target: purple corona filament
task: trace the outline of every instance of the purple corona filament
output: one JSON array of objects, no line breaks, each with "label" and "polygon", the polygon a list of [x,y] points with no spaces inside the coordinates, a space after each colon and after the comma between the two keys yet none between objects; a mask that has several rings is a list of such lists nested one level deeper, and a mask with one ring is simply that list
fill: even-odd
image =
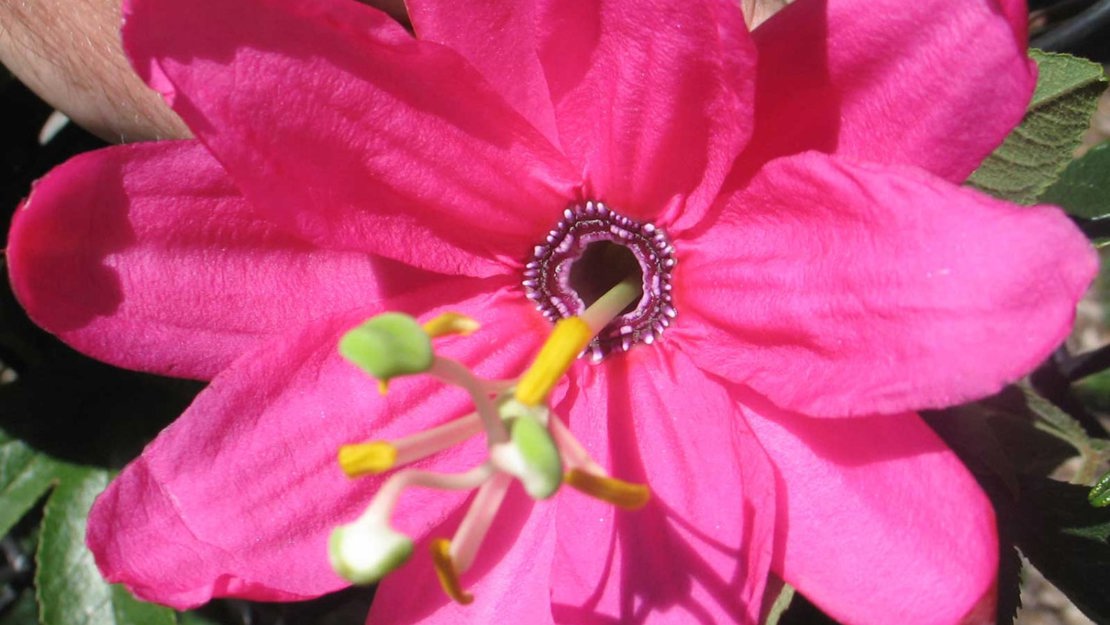
[{"label": "purple corona filament", "polygon": [[[587,255],[587,249],[596,244],[609,244],[608,249],[623,248],[635,259],[642,277],[642,296],[634,306],[617,317],[599,333],[587,349],[593,362],[599,362],[612,352],[626,351],[638,343],[650,344],[659,339],[677,313],[672,300],[671,273],[677,262],[674,248],[664,231],[651,224],[637,221],[615,212],[600,202],[590,201],[566,208],[562,218],[547,235],[544,243],[535,247],[532,256],[525,266],[523,285],[528,298],[534,301],[539,311],[551,322],[581,314],[592,301],[583,301],[583,286],[592,281],[600,281],[593,290],[604,292],[610,285],[603,276],[610,271],[604,254]],[[616,282],[626,276],[620,275],[611,281]]]}]

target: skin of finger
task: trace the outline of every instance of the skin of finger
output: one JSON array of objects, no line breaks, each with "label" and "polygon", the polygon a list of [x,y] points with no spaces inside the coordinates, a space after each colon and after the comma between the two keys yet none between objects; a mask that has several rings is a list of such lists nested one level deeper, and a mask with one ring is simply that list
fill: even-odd
[{"label": "skin of finger", "polygon": [[[135,75],[124,54],[119,33],[121,0],[4,0],[0,5],[0,62],[41,98],[87,130],[110,142],[124,142],[190,137],[189,130],[164,101]],[[403,22],[407,22],[403,0],[373,0],[366,3],[379,7]]]},{"label": "skin of finger", "polygon": [[132,71],[124,55],[119,35],[120,0],[14,0],[0,5],[0,60],[25,84],[48,103],[64,113],[75,122],[108,141],[119,142],[152,139],[189,137],[189,131],[157,94],[149,90]]}]

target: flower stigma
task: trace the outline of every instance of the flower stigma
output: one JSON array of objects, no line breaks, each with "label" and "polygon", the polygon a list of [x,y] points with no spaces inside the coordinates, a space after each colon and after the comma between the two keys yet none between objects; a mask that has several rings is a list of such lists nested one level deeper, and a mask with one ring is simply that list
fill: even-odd
[{"label": "flower stigma", "polygon": [[471,566],[513,480],[519,481],[525,492],[535,500],[549,499],[565,484],[585,494],[626,509],[639,509],[651,498],[647,486],[612,478],[588,453],[549,405],[550,392],[571,366],[623,312],[642,297],[641,276],[633,276],[618,282],[578,314],[559,319],[528,369],[516,380],[491,380],[478,377],[460,362],[435,354],[432,340],[448,334],[468,334],[479,329],[476,321],[456,313],[444,314],[421,325],[410,316],[392,312],[376,316],[344,335],[339,344],[340,354],[384,385],[392,377],[424,373],[465,390],[474,404],[474,412],[424,431],[391,441],[375,440],[343,446],[338,453],[338,464],[350,478],[383,473],[422,459],[485,432],[488,453],[484,462],[460,473],[441,473],[402,467],[386,479],[363,514],[352,522],[334,529],[329,540],[329,558],[335,571],[353,584],[373,584],[405,563],[414,552],[414,540],[392,527],[391,516],[404,490],[415,487],[449,490],[477,490],[452,538],[435,538],[430,543],[431,558],[444,593],[460,604],[469,604],[474,597],[464,589],[461,578]]},{"label": "flower stigma", "polygon": [[551,322],[583,314],[603,294],[627,276],[638,276],[640,296],[618,312],[607,326],[597,332],[587,349],[592,362],[600,362],[611,353],[626,351],[638,343],[650,344],[659,339],[678,313],[673,304],[671,274],[677,262],[674,248],[664,231],[651,223],[638,221],[620,214],[601,202],[588,201],[565,208],[561,219],[534,250],[525,267],[523,284],[528,298],[534,301],[538,310]]}]

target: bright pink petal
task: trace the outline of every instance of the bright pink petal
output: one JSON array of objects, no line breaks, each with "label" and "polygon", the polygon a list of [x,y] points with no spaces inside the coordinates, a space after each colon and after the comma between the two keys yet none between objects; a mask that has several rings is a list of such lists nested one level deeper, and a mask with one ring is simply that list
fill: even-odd
[{"label": "bright pink petal", "polygon": [[788,413],[749,393],[743,400],[747,420],[778,469],[780,552],[774,570],[843,625],[886,625],[892,623],[912,623],[916,625],[956,625],[982,601],[990,602],[997,566],[997,539],[994,515],[989,502],[960,461],[916,414],[833,420],[816,419]]},{"label": "bright pink petal", "polygon": [[666,353],[660,349],[639,349],[579,372],[580,396],[573,398],[570,426],[591,454],[616,477],[649,484],[654,499],[643,510],[627,512],[570,491],[559,494],[558,540],[553,581],[553,607],[557,622],[572,624],[636,623],[757,623],[771,555],[774,526],[774,474],[766,456],[721,386],[706,379],[680,352]]},{"label": "bright pink petal", "polygon": [[556,146],[558,141],[553,107],[546,80],[538,55],[538,27],[535,4],[529,1],[472,3],[449,0],[416,0],[405,3],[417,37],[422,40],[444,44],[466,58],[514,109],[524,117]]},{"label": "bright pink petal", "polygon": [[1088,241],[1057,208],[1018,207],[912,170],[850,163],[813,153],[770,162],[744,191],[729,199],[721,219],[696,240],[682,244],[675,286],[680,318],[672,331],[692,342],[692,355],[704,369],[754,388],[782,407],[813,415],[861,415],[947,406],[987,395],[1028,372],[1067,336],[1076,304],[1097,271],[1097,258]]},{"label": "bright pink petal", "polygon": [[271,218],[288,225],[308,239],[334,246],[369,251],[444,273],[485,276],[503,272],[503,259],[516,264],[543,236],[571,196],[578,177],[544,137],[507,105],[466,61],[443,46],[416,41],[388,16],[359,3],[328,0],[207,0],[185,3],[172,0],[135,0],[129,3],[123,38],[139,74],[164,95],[197,136],[225,166],[244,195]]},{"label": "bright pink petal", "polygon": [[[467,591],[474,596],[474,603],[462,606],[449,599],[441,589],[429,557],[427,544],[418,544],[412,562],[384,579],[378,590],[366,625],[405,625],[416,623],[423,625],[483,625],[501,623],[544,625],[551,623],[551,564],[556,541],[555,522],[556,502],[534,502],[515,484],[511,489],[472,567],[462,578]],[[461,510],[437,531],[428,533],[436,537],[451,537],[462,515]]]},{"label": "bright pink petal", "polygon": [[[163,432],[96,502],[90,517],[88,542],[106,579],[125,584],[140,597],[180,608],[196,606],[215,596],[237,596],[263,600],[287,600],[319,595],[344,586],[327,563],[326,542],[331,528],[354,519],[368,503],[380,479],[347,480],[334,461],[340,444],[409,434],[469,411],[463,392],[423,377],[394,381],[386,398],[379,395],[376,382],[337,355],[338,336],[376,311],[330,319],[266,344],[242,358],[214,380],[180,419]],[[473,315],[487,327],[471,337],[448,339],[436,350],[476,366],[481,375],[502,376],[518,374],[532,353],[544,322],[511,295],[488,295],[458,303],[446,290],[439,299]],[[418,537],[458,507],[464,495],[417,489],[404,496],[395,518],[397,528]],[[484,447],[480,437],[430,463],[439,470],[461,471],[482,460]]]},{"label": "bright pink petal", "polygon": [[717,192],[721,180],[750,134],[753,51],[738,7],[728,1],[690,2],[683,0],[599,3],[576,0],[551,0],[537,18],[544,38],[540,53],[555,106],[560,139],[568,155],[585,174],[593,199],[605,201],[626,215],[649,219],[660,215],[663,226],[680,219],[683,226],[697,222]]},{"label": "bright pink petal", "polygon": [[955,182],[962,182],[1021,119],[1035,85],[1035,66],[1028,58],[1023,33],[1016,33],[1018,1],[1006,0],[1004,13],[997,0],[967,0],[962,2],[881,0],[861,4],[851,0],[814,0],[793,3],[752,33],[759,51],[755,134],[741,162],[750,171],[771,158],[813,149],[886,163],[916,165]]},{"label": "bright pink petal", "polygon": [[196,141],[151,143],[114,147],[74,158],[40,180],[14,217],[7,250],[13,289],[32,319],[81,351],[115,365],[181,377],[210,378],[259,341],[331,312],[374,306],[406,292],[435,283],[439,278],[361,253],[326,250],[286,234],[259,218],[233,186],[220,166]]}]

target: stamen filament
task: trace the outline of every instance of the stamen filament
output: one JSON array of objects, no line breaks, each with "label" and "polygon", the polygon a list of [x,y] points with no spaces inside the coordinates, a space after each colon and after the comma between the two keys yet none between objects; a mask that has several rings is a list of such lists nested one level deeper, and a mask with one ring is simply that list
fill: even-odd
[{"label": "stamen filament", "polygon": [[561,419],[557,417],[550,420],[552,433],[568,468],[564,476],[564,483],[587,495],[626,509],[635,510],[645,505],[650,498],[650,489],[645,485],[632,483],[610,477],[606,471],[592,459],[584,448]]},{"label": "stamen filament", "polygon": [[397,465],[402,465],[417,461],[466,440],[479,433],[483,430],[483,423],[478,413],[471,413],[465,416],[448,422],[436,427],[393,441],[393,445],[397,448]]},{"label": "stamen filament", "polygon": [[495,405],[487,392],[485,383],[474,375],[466,366],[452,359],[436,356],[428,373],[445,382],[460,386],[469,393],[485,428],[490,444],[504,443],[509,437],[507,430],[498,413]]},{"label": "stamen filament", "polygon": [[488,532],[512,481],[512,476],[499,472],[481,486],[452,540],[450,554],[460,575],[469,569],[480,546]]},{"label": "stamen filament", "polygon": [[495,472],[491,463],[486,462],[464,472],[453,474],[447,474],[411,469],[402,470],[392,476],[382,485],[371,504],[361,516],[358,521],[388,522],[399,500],[401,493],[407,488],[416,486],[444,490],[465,490],[475,488],[482,484]]},{"label": "stamen filament", "polygon": [[492,395],[496,395],[507,391],[513,388],[517,383],[517,378],[511,379],[501,379],[483,380],[481,381],[486,391]]},{"label": "stamen filament", "polygon": [[607,472],[591,458],[585,449],[562,420],[557,416],[553,416],[548,423],[550,428],[568,469],[580,469],[596,475],[608,476]]},{"label": "stamen filament", "polygon": [[378,474],[398,466],[402,466],[424,458],[469,439],[483,430],[482,422],[477,413],[471,414],[419,433],[391,441],[372,441],[342,446],[339,451],[339,464],[348,477],[353,478],[368,474]]}]

